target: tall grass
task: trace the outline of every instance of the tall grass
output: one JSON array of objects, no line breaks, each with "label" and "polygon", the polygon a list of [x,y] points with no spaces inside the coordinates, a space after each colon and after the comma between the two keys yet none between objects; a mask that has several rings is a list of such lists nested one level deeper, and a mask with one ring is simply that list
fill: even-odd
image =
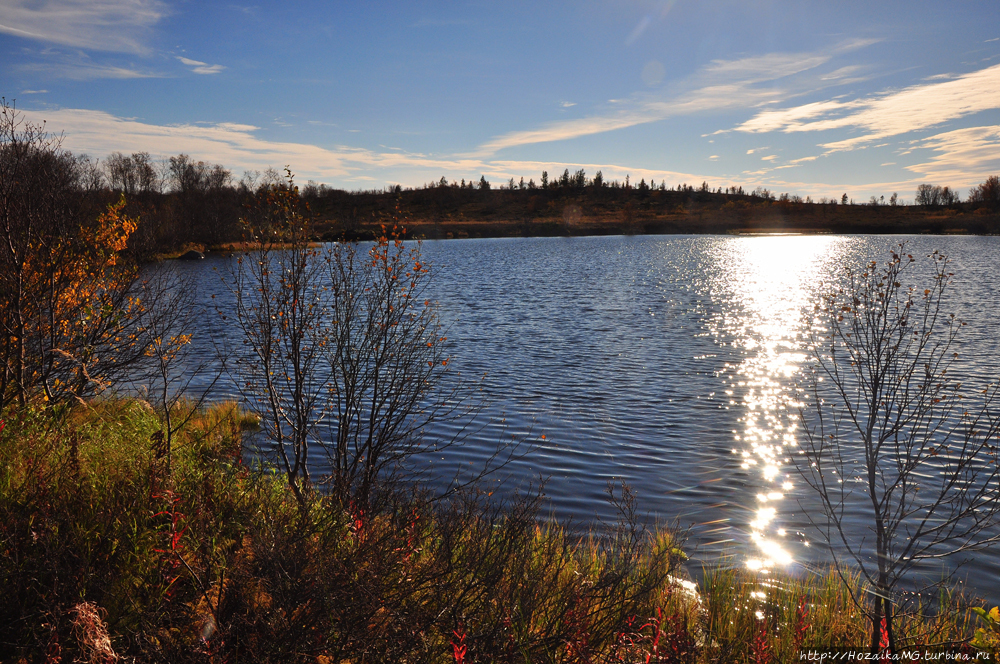
[{"label": "tall grass", "polygon": [[[60,411],[28,410],[4,414],[0,451],[0,661],[157,661],[444,662],[792,662],[801,647],[863,645],[869,629],[840,577],[763,579],[729,565],[707,570],[696,594],[681,583],[682,539],[667,529],[648,534],[627,517],[610,536],[580,535],[540,518],[537,493],[500,505],[473,491],[441,505],[405,493],[376,513],[366,513],[314,491],[303,510],[272,468],[244,464],[241,433],[254,424],[229,403],[198,412],[176,436],[169,466],[158,433],[162,426],[154,411],[138,401],[107,401]],[[937,606],[901,626],[912,643],[967,640],[973,627],[961,597],[944,595]]]}]

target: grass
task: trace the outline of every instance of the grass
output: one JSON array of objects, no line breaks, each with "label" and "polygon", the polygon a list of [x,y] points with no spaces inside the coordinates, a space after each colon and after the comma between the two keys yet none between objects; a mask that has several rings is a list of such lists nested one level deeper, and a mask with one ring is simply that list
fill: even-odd
[{"label": "grass", "polygon": [[[864,646],[869,627],[840,578],[830,573],[806,579],[764,579],[726,564],[706,571],[695,596],[683,584],[681,541],[668,529],[649,534],[626,517],[615,533],[582,537],[538,518],[539,499],[531,494],[500,506],[473,492],[442,505],[404,494],[372,514],[314,492],[303,509],[286,489],[280,474],[265,466],[244,465],[241,433],[255,424],[230,403],[198,412],[175,437],[169,468],[156,434],[162,425],[153,410],[141,402],[120,399],[60,410],[27,410],[6,413],[0,439],[0,609],[0,662],[226,661],[375,662],[794,662],[801,647]],[[975,616],[962,596],[945,594],[921,616],[907,618],[898,628],[911,645],[970,640]]]}]

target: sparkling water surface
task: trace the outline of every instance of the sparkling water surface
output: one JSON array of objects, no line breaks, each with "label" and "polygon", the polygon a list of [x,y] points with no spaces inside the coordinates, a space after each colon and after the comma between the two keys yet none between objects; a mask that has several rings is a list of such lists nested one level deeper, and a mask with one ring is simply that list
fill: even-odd
[{"label": "sparkling water surface", "polygon": [[[833,283],[843,266],[884,259],[901,240],[915,257],[939,249],[951,257],[955,277],[947,308],[969,323],[958,350],[965,381],[992,380],[997,376],[1000,238],[961,236],[641,236],[446,240],[423,242],[422,254],[433,265],[430,298],[437,301],[448,339],[451,365],[471,389],[482,390],[488,401],[464,444],[418,462],[441,482],[483,463],[501,440],[530,438],[537,446],[503,470],[504,491],[542,481],[552,515],[585,527],[615,520],[617,511],[607,500],[608,483],[625,481],[637,494],[640,512],[652,522],[675,523],[690,530],[687,550],[696,563],[716,564],[721,558],[750,568],[801,571],[828,559],[819,537],[809,529],[806,511],[816,513],[818,502],[787,461],[796,443],[801,394],[796,386],[809,355],[806,348],[812,308],[824,283]],[[215,362],[219,347],[239,345],[236,327],[218,313],[232,304],[221,277],[233,264],[233,257],[212,256],[201,262],[171,262],[168,267],[189,276],[205,311],[196,316],[194,361]],[[977,554],[960,572],[979,593],[1000,599],[1000,546]],[[225,377],[212,388],[212,399],[236,397],[232,381]],[[454,425],[442,425],[426,433],[446,440],[455,434]],[[868,525],[861,517],[851,526],[864,533]]]}]

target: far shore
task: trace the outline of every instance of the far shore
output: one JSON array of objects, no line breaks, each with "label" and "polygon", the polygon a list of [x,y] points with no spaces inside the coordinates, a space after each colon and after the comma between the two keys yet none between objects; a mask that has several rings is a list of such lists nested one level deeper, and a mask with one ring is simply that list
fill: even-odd
[{"label": "far shore", "polygon": [[[1000,214],[988,210],[928,209],[913,206],[821,205],[772,202],[733,213],[710,205],[693,205],[682,210],[636,210],[632,219],[623,219],[619,211],[590,211],[571,205],[559,216],[524,218],[493,218],[487,214],[437,217],[405,214],[394,221],[402,229],[405,239],[426,240],[526,237],[569,237],[623,235],[774,235],[778,234],[817,235],[1000,235]],[[320,213],[313,218],[310,247],[318,247],[327,242],[344,241],[371,241],[386,231],[381,223],[348,223],[338,216]],[[212,244],[191,242],[153,255],[153,261],[176,259],[189,251],[226,254],[257,250],[262,245],[251,241],[230,241]],[[288,244],[274,243],[271,248],[285,248]]]}]

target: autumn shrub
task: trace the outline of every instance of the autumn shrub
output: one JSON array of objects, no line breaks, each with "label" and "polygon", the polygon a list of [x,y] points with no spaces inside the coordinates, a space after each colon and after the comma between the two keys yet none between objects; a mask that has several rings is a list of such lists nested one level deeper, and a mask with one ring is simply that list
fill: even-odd
[{"label": "autumn shrub", "polygon": [[[703,604],[703,643],[699,661],[762,661],[785,662],[797,661],[800,652],[810,649],[843,648],[862,652],[867,648],[870,603],[857,603],[855,597],[870,597],[869,589],[859,575],[842,576],[834,569],[822,568],[803,578],[784,574],[762,574],[726,564],[706,569],[699,587]],[[922,598],[919,610],[900,617],[897,627],[900,639],[907,644],[906,649],[941,648],[956,650],[967,646],[974,632],[974,599],[953,590]]]},{"label": "autumn shrub", "polygon": [[[6,594],[0,606],[0,661],[325,662],[696,662],[791,661],[803,647],[859,645],[867,632],[864,614],[838,576],[766,578],[730,565],[707,570],[698,586],[683,580],[681,537],[667,528],[647,533],[626,508],[619,526],[582,534],[540,517],[541,497],[537,490],[503,503],[470,490],[442,504],[402,490],[375,512],[315,491],[307,492],[305,509],[289,488],[282,472],[244,459],[241,436],[255,424],[230,403],[199,411],[177,432],[170,466],[156,434],[163,429],[159,414],[142,401],[110,400],[82,406],[5,411],[0,436],[0,583]],[[972,638],[973,617],[960,595],[950,595],[898,627],[912,643],[957,643]]]},{"label": "autumn shrub", "polygon": [[102,190],[89,190],[83,163],[61,148],[60,137],[47,134],[43,126],[26,122],[11,104],[0,98],[0,407],[15,403],[23,407],[31,401],[62,402],[90,396],[134,376],[137,368],[145,361],[147,345],[141,336],[139,318],[161,315],[155,303],[137,296],[138,266],[127,246],[139,220],[127,215],[124,195],[112,201]]},{"label": "autumn shrub", "polygon": [[539,519],[537,492],[502,505],[472,491],[440,505],[410,493],[373,514],[313,491],[304,510],[278,472],[244,464],[239,431],[254,424],[227,403],[192,418],[175,439],[173,462],[168,467],[157,438],[162,425],[157,414],[144,402],[123,400],[72,407],[7,411],[0,439],[0,583],[9,597],[0,607],[0,659],[90,658],[133,657],[154,661],[201,661],[218,656],[237,661],[316,661],[317,657],[374,661],[442,660],[456,631],[465,634],[470,661],[566,660],[573,653],[608,651],[629,614],[651,615],[680,559],[677,543],[668,536],[611,542],[606,538],[582,538]]},{"label": "autumn shrub", "polygon": [[211,432],[191,430],[182,443],[172,472],[168,474],[150,441],[160,425],[152,410],[140,402],[120,401],[58,411],[29,409],[6,413],[0,446],[0,581],[9,599],[0,606],[0,652],[40,656],[54,642],[65,654],[83,646],[74,643],[75,608],[84,600],[99,608],[116,650],[131,651],[148,647],[161,625],[182,619],[194,591],[186,576],[186,548],[207,540],[218,551],[240,526],[231,508],[242,495],[237,486],[248,473],[238,462],[239,449],[222,426]]}]

